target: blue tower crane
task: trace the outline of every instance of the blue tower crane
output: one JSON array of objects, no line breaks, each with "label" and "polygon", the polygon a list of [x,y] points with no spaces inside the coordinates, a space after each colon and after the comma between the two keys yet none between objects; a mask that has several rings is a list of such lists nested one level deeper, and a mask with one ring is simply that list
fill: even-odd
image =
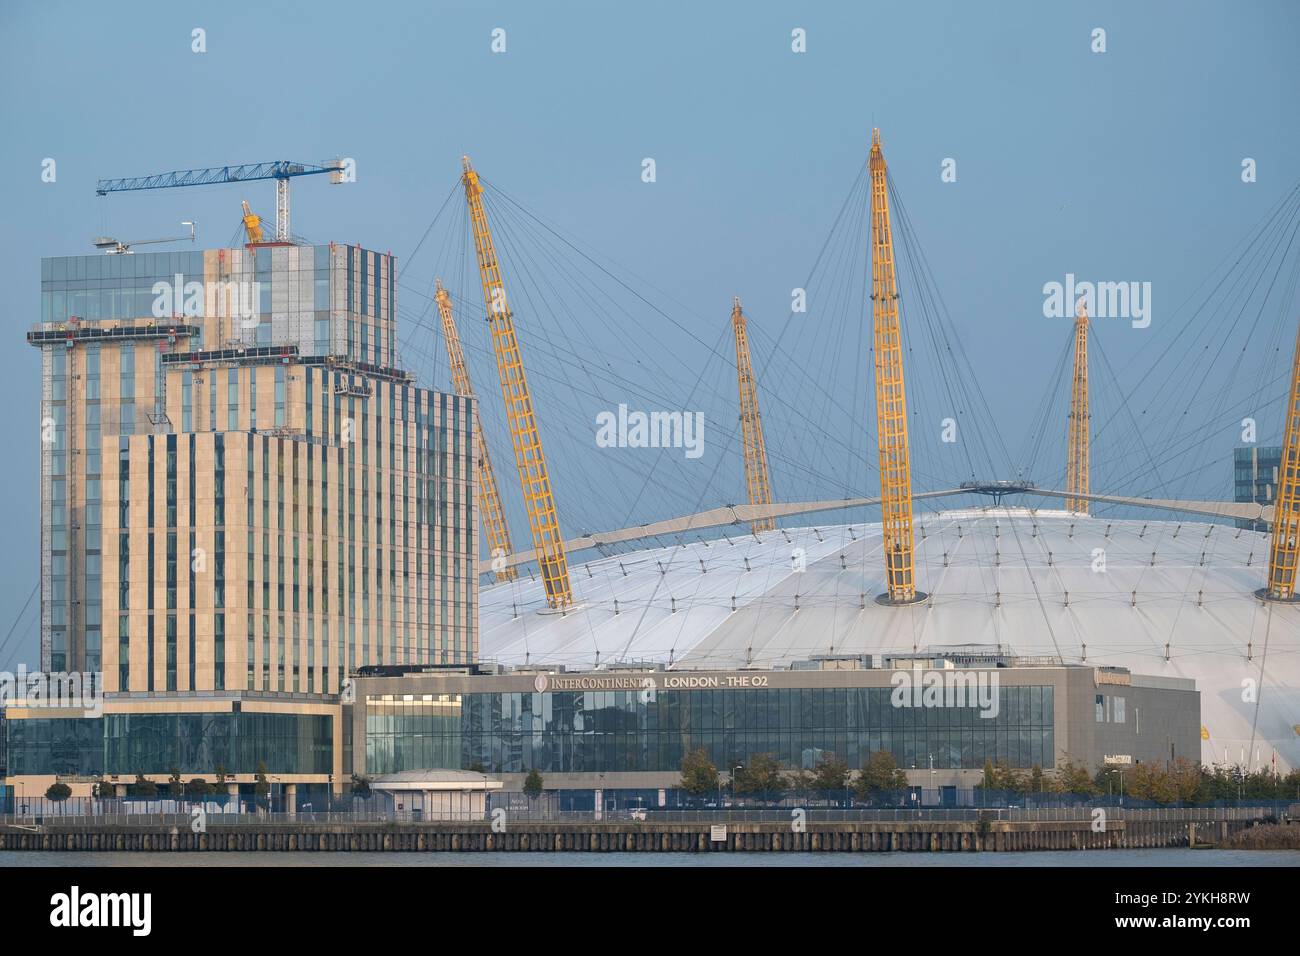
[{"label": "blue tower crane", "polygon": [[176,171],[135,178],[99,179],[95,193],[102,196],[111,192],[130,191],[274,179],[277,185],[276,242],[290,242],[289,182],[292,177],[330,173],[332,184],[346,182],[344,160],[337,159],[321,164],[315,164],[281,161]]}]

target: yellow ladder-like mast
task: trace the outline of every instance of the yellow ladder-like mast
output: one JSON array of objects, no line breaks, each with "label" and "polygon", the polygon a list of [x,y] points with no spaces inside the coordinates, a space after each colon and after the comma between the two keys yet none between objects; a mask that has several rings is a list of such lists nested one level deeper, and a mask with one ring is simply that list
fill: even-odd
[{"label": "yellow ladder-like mast", "polygon": [[1264,596],[1270,599],[1286,601],[1296,600],[1297,573],[1300,562],[1300,333],[1298,331],[1291,384],[1286,410],[1283,447],[1279,470],[1270,553],[1268,581]]},{"label": "yellow ladder-like mast", "polygon": [[1086,497],[1090,492],[1090,420],[1088,386],[1088,318],[1085,305],[1081,300],[1077,310],[1075,333],[1075,349],[1068,431],[1067,494],[1067,510],[1081,514],[1088,514],[1089,503]]},{"label": "yellow ladder-like mast", "polygon": [[869,161],[871,184],[872,297],[873,305],[875,382],[882,511],[882,529],[888,591],[879,600],[891,604],[909,604],[925,597],[917,591],[914,570],[914,542],[909,447],[897,284],[887,185],[887,172],[878,129],[873,129]]},{"label": "yellow ladder-like mast", "polygon": [[519,347],[483,202],[483,191],[478,176],[465,155],[462,180],[466,194],[488,320],[513,447],[535,551],[549,606],[558,609],[567,608],[573,601],[566,554],[558,523],[553,493]]},{"label": "yellow ladder-like mast", "polygon": [[[749,503],[753,505],[767,505],[772,502],[764,438],[761,423],[755,377],[753,371],[745,319],[740,300],[737,296],[733,302],[732,320],[735,337],[739,395],[740,418],[744,450],[744,461]],[[751,529],[754,533],[775,530],[775,518],[767,517],[751,522]]]},{"label": "yellow ladder-like mast", "polygon": [[[483,430],[477,401],[475,407],[475,430],[478,455],[478,483],[480,512],[494,567],[503,558],[512,554],[512,547],[493,468]],[[453,314],[451,298],[439,280],[435,279],[435,299],[441,319],[454,388],[458,395],[468,398],[475,398]],[[515,568],[502,565],[494,573],[497,581],[509,581],[517,577]]]}]

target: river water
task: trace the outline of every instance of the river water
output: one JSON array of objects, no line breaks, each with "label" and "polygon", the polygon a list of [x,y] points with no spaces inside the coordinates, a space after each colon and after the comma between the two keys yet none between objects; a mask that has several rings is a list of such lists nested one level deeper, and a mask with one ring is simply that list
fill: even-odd
[{"label": "river water", "polygon": [[33,866],[81,868],[127,866],[210,867],[383,867],[717,867],[784,866],[891,868],[902,867],[1032,867],[1055,866],[1086,867],[1300,867],[1300,851],[1193,850],[1184,848],[984,853],[852,853],[730,852],[726,853],[452,852],[83,852],[0,852],[0,868]]}]

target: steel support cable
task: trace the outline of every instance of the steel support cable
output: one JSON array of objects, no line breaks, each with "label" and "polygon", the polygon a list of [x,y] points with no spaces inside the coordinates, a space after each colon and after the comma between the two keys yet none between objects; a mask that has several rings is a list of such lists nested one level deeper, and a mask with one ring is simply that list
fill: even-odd
[{"label": "steel support cable", "polygon": [[[552,303],[556,293],[548,296],[541,287],[541,280],[534,276],[532,260],[524,250],[511,222],[488,196],[483,200],[494,223],[494,237],[511,274],[514,287],[532,319],[521,328],[516,322],[516,328],[543,342],[552,352],[557,351],[550,325],[561,326]],[[579,514],[583,524],[592,523],[596,516],[589,511],[591,497],[603,510],[612,510],[615,504],[604,482],[594,482],[580,471],[586,484],[585,495],[566,495],[566,511]],[[568,370],[561,366],[556,369],[560,382],[574,401],[554,400],[553,408],[558,409],[577,406],[577,392]],[[551,455],[552,463],[580,459],[577,440],[567,435],[569,457]],[[579,356],[577,374],[585,376],[592,393],[599,393],[587,362]],[[614,477],[607,455],[602,463],[610,479]],[[572,343],[561,329],[568,348],[573,349]],[[572,475],[565,480],[574,481]],[[563,434],[551,431],[552,435]]]},{"label": "steel support cable", "polygon": [[[1164,458],[1166,453],[1183,440],[1183,432],[1175,431],[1163,440],[1155,443],[1155,451],[1152,455],[1152,443],[1143,440],[1141,436],[1141,429],[1134,424],[1135,441],[1143,445],[1146,452],[1153,458]],[[1127,395],[1122,403],[1131,416],[1133,403]],[[1221,389],[1219,394],[1226,398],[1226,392],[1232,388],[1232,382],[1228,381]],[[1110,421],[1103,421],[1101,431],[1104,432],[1110,429]],[[1203,375],[1189,376],[1189,378],[1202,378]],[[1111,374],[1116,378],[1113,368],[1110,368]],[[1103,358],[1109,366],[1109,361],[1105,358],[1103,350]],[[1161,488],[1165,487],[1167,483],[1161,482]]]},{"label": "steel support cable", "polygon": [[[1300,181],[1290,188],[1277,202],[1245,232],[1170,315],[1177,316],[1193,301],[1201,302],[1192,318],[1213,298],[1215,291],[1227,275],[1237,268],[1251,253],[1251,246],[1258,241],[1271,222],[1284,212],[1288,203],[1300,200]],[[1124,372],[1142,357],[1147,348],[1155,344],[1154,338],[1136,350],[1120,371]],[[1209,294],[1201,298],[1200,289],[1216,275],[1221,277]],[[1219,272],[1243,243],[1245,247],[1225,272]],[[1153,369],[1161,362],[1174,342],[1171,342],[1148,368]]]},{"label": "steel support cable", "polygon": [[1026,438],[1026,447],[1020,460],[1019,473],[1030,478],[1036,476],[1039,457],[1048,435],[1060,432],[1057,413],[1064,396],[1065,371],[1074,348],[1074,335],[1069,335],[1066,339],[1051,374],[1038,411],[1030,424],[1030,430]]},{"label": "steel support cable", "polygon": [[[975,452],[982,450],[992,472],[991,459],[983,442],[977,421],[964,414],[969,404],[966,400],[954,393],[954,382],[958,391],[963,391],[956,365],[949,366],[943,353],[938,322],[917,262],[910,235],[906,227],[906,217],[900,214],[898,235],[901,239],[898,258],[900,286],[912,285],[914,296],[902,302],[912,320],[905,325],[904,336],[909,357],[917,355],[913,345],[917,338],[931,347],[935,364],[930,374],[939,379],[940,388],[946,397],[946,406],[953,421],[958,423],[957,443],[966,460],[968,477],[976,478]],[[917,384],[918,401],[912,416],[917,419],[923,408],[931,421],[927,427],[914,429],[914,434],[932,434],[933,423],[940,420],[938,403],[930,396],[928,377],[914,374],[909,377]],[[968,424],[973,434],[973,442],[964,440]],[[915,322],[919,318],[924,328],[918,331]],[[927,442],[922,446],[928,451],[931,444]],[[914,373],[918,365],[911,363]],[[891,207],[898,201],[891,198]]]},{"label": "steel support cable", "polygon": [[[1249,288],[1242,287],[1238,292],[1237,301],[1241,304],[1235,309],[1236,315],[1228,335],[1220,340],[1220,344],[1209,364],[1203,371],[1197,369],[1187,376],[1188,381],[1201,380],[1208,376],[1211,368],[1217,363],[1233,330],[1238,326],[1259,280]],[[1215,393],[1215,407],[1221,409],[1228,398],[1228,393],[1234,384],[1245,350],[1239,352],[1222,389]],[[1276,270],[1265,294],[1265,298],[1250,325],[1249,337],[1253,337],[1277,279]],[[1278,266],[1278,271],[1282,268],[1286,256],[1294,245],[1297,227],[1300,227],[1300,216],[1291,224],[1290,235]],[[1164,452],[1182,438],[1184,430],[1172,430],[1159,448],[1159,452]],[[1217,411],[1210,414],[1211,421],[1217,418]],[[1263,260],[1266,267],[1268,259]],[[1193,435],[1197,429],[1193,427]],[[1182,417],[1186,416],[1185,409]]]},{"label": "steel support cable", "polygon": [[[997,424],[997,420],[988,403],[968,353],[962,343],[924,248],[905,205],[891,177],[890,182],[902,220],[904,233],[911,237],[911,245],[916,251],[921,274],[926,277],[925,285],[934,299],[935,309],[947,354],[954,358],[954,363],[958,366],[957,381],[967,393],[966,397],[975,414],[982,408],[1005,463],[1010,468],[1012,460]],[[975,397],[979,399],[978,407],[971,399],[968,387],[973,387]],[[960,364],[964,362],[966,375],[960,374]],[[958,348],[954,351],[951,344],[955,338]]]},{"label": "steel support cable", "polygon": [[[614,281],[626,289],[656,312],[680,328],[684,328],[670,316],[642,294],[609,270],[608,268],[585,253],[566,237],[551,227],[521,204],[517,203],[497,187],[492,187],[494,192],[501,194],[503,198],[515,205],[522,214],[536,221],[540,227],[554,235],[564,244],[581,256]],[[715,346],[709,350],[716,356],[721,356],[720,347]],[[816,384],[818,380],[810,376],[809,382]],[[766,394],[773,394],[770,389],[765,389]],[[697,341],[701,341],[694,334],[690,333]],[[780,396],[779,389],[775,394]]]},{"label": "steel support cable", "polygon": [[[982,452],[990,472],[996,471],[984,440],[977,409],[971,400],[960,368],[953,358],[937,302],[922,263],[918,237],[913,228],[892,175],[888,181],[891,209],[897,211],[898,235],[901,239],[898,260],[900,285],[911,284],[914,297],[903,302],[913,316],[919,317],[927,334],[921,336],[922,341],[930,345],[934,359],[933,373],[939,378],[954,422],[965,416],[968,420],[959,424],[958,442],[967,461],[968,474],[973,479],[976,475],[975,452]],[[904,336],[908,339],[908,354],[914,354],[912,343],[916,337],[916,326],[910,322]],[[963,439],[968,424],[973,434],[973,441],[969,443]],[[968,408],[971,414],[967,417],[963,414]]]},{"label": "steel support cable", "polygon": [[[1210,317],[1217,312],[1213,307],[1222,292],[1230,306],[1241,300],[1251,286],[1249,279],[1252,269],[1262,270],[1266,267],[1267,257],[1246,258],[1258,245],[1264,244],[1271,249],[1276,249],[1273,231],[1278,239],[1285,234],[1295,214],[1293,209],[1290,218],[1277,218],[1285,212],[1284,204],[1276,210],[1263,231],[1251,237],[1241,255],[1229,270],[1220,275],[1209,296],[1194,310],[1189,324],[1179,329],[1142,381],[1144,385],[1156,371],[1166,357],[1177,357],[1175,346],[1190,339],[1188,353],[1204,340],[1215,338],[1221,343],[1225,342],[1240,319],[1240,310],[1232,328],[1226,331],[1208,321],[1198,325],[1195,320],[1203,313]],[[1209,374],[1209,367],[1201,369],[1201,358],[1209,347],[1208,343],[1201,347],[1190,368],[1180,361],[1174,364],[1159,382],[1141,413],[1145,416],[1153,403],[1164,399],[1164,393],[1171,382],[1175,382],[1178,392],[1167,401],[1176,405],[1182,392],[1191,387],[1199,386]],[[1137,390],[1136,385],[1125,398],[1130,404]],[[1239,269],[1244,261],[1245,269]]]},{"label": "steel support cable", "polygon": [[[15,633],[19,624],[25,616],[40,587],[40,582],[39,577],[23,606],[13,620],[3,639],[0,643],[0,655],[3,655]],[[12,654],[9,658],[5,659],[7,667],[12,658]]]}]

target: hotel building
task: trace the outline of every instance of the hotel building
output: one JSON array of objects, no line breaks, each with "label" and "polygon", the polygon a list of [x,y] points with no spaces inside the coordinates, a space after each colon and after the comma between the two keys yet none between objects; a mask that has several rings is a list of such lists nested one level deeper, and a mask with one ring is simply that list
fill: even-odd
[{"label": "hotel building", "polygon": [[352,246],[266,243],[238,249],[61,257],[42,260],[42,321],[26,336],[41,356],[41,669],[102,673],[103,713],[91,716],[18,706],[7,707],[9,785],[26,775],[29,791],[58,774],[88,784],[97,775],[124,785],[139,773],[160,780],[174,767],[188,780],[225,767],[229,786],[250,782],[259,764],[290,784],[339,786],[343,770],[341,697],[350,673],[365,665],[469,663],[477,653],[477,525],[472,401],[416,386],[396,355],[396,271],[393,257]]}]

